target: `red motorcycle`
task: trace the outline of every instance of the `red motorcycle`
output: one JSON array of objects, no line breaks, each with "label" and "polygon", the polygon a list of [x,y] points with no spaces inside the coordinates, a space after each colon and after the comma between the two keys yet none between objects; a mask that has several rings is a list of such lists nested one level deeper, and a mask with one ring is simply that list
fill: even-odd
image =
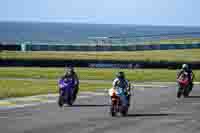
[{"label": "red motorcycle", "polygon": [[184,97],[190,96],[189,95],[190,92],[189,87],[190,89],[189,83],[188,74],[189,73],[185,72],[179,76],[177,80],[179,88],[178,87],[177,97],[180,98],[182,94]]},{"label": "red motorcycle", "polygon": [[129,107],[128,102],[127,96],[126,95],[124,91],[125,90],[121,88],[113,89],[115,88],[111,88],[109,91],[109,94],[111,98],[111,103],[110,112],[112,116],[116,116],[117,113],[119,113],[123,116],[126,116],[128,112]]}]

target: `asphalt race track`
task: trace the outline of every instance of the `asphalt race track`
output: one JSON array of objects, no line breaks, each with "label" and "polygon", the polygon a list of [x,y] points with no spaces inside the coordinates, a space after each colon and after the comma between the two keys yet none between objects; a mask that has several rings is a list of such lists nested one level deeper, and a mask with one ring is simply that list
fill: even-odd
[{"label": "asphalt race track", "polygon": [[94,95],[90,97],[82,98],[77,99],[77,100],[73,107],[69,107],[59,108],[56,103],[51,103],[43,104],[36,106],[13,109],[0,110],[0,132],[3,133],[80,133],[142,133],[199,133],[200,131],[200,85],[195,85],[190,97],[186,98],[176,99],[176,89],[175,85],[166,85],[169,87],[139,87],[133,91],[136,96],[132,97],[132,102],[128,117],[111,117],[109,114],[109,103],[107,95]]}]

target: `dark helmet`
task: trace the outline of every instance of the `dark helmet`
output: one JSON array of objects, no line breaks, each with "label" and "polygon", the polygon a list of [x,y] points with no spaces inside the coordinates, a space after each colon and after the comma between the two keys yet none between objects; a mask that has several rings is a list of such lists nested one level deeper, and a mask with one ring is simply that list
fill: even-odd
[{"label": "dark helmet", "polygon": [[74,73],[74,68],[72,67],[67,67],[65,71],[65,76],[68,77],[73,75]]},{"label": "dark helmet", "polygon": [[125,76],[124,72],[118,72],[116,75],[116,77],[120,79],[124,79],[125,77]]}]

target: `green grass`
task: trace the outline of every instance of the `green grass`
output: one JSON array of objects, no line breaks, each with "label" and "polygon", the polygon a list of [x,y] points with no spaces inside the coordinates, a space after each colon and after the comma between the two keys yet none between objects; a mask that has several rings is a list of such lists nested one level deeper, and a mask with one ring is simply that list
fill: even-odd
[{"label": "green grass", "polygon": [[[0,98],[13,97],[17,97],[35,95],[39,94],[56,93],[57,91],[57,78],[59,78],[63,73],[63,68],[35,68],[13,67],[3,67],[5,68],[0,68],[0,78],[47,78],[47,80],[31,80],[25,79],[21,80],[7,79],[0,79]],[[167,82],[175,82],[176,74],[177,70],[157,69],[138,69],[134,70],[126,69],[100,69],[80,68],[76,68],[76,70],[81,80],[113,80],[115,77],[115,73],[121,70],[125,72],[129,80],[134,81],[140,82],[145,81],[153,81],[160,82],[158,81]],[[103,89],[111,87],[111,83],[104,82],[100,83],[96,82],[98,83],[93,82],[91,83],[81,82],[80,86],[80,90],[83,91],[93,91],[97,89]],[[195,81],[200,81],[200,70],[198,70],[194,71],[196,77]]]},{"label": "green grass", "polygon": [[[128,79],[134,81],[163,81],[161,82],[175,81],[177,70],[159,69],[105,69],[85,68],[76,68],[76,71],[81,80],[112,80],[115,78],[115,74],[120,71],[124,71],[125,72]],[[0,77],[15,78],[40,78],[57,79],[62,75],[64,74],[64,69],[62,68],[38,68],[15,67],[2,67],[4,68],[0,68]],[[200,82],[200,70],[195,70],[196,80]]]},{"label": "green grass", "polygon": [[62,52],[46,52],[42,51],[32,52],[10,52],[6,51],[0,52],[0,59],[21,59],[25,60],[30,59],[34,59],[41,60],[39,59],[52,60],[50,59],[61,60],[67,59],[74,60],[79,60],[77,59],[84,60],[92,59],[97,60],[119,60],[138,61],[171,61],[178,62],[182,61],[191,62],[200,61],[200,49],[188,49],[186,50],[166,50],[158,51],[160,50],[152,51],[143,51],[123,52],[68,52],[70,51]]},{"label": "green grass", "polygon": [[[0,80],[0,98],[17,97],[30,96],[39,94],[56,93],[58,92],[57,83],[57,81],[55,80],[31,80],[33,81],[27,80]],[[111,84],[105,83],[81,83],[80,87],[80,91],[94,91],[97,89],[105,89],[111,87]]]},{"label": "green grass", "polygon": [[151,44],[162,44],[160,45],[165,44],[189,44],[196,43],[200,43],[200,38],[178,38],[174,39],[164,39],[156,41],[147,41],[143,43],[148,45]]}]

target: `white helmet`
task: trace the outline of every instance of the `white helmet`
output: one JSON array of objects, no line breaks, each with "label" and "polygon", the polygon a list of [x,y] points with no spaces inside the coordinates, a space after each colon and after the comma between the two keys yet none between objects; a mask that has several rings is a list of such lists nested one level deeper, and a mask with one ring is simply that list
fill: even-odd
[{"label": "white helmet", "polygon": [[182,67],[182,69],[187,70],[189,68],[187,64],[183,64]]}]

